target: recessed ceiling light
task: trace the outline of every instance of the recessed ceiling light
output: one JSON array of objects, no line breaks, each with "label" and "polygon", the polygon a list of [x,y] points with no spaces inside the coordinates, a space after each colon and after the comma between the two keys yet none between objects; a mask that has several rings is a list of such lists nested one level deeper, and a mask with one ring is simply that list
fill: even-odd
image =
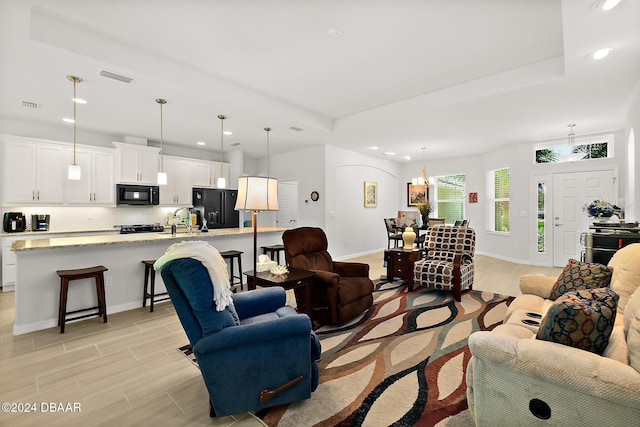
[{"label": "recessed ceiling light", "polygon": [[607,57],[612,50],[612,48],[605,48],[595,51],[592,55],[593,59],[599,60],[604,58]]},{"label": "recessed ceiling light", "polygon": [[343,34],[338,29],[332,28],[328,30],[328,33],[327,33],[330,38],[337,38],[341,36]]},{"label": "recessed ceiling light", "polygon": [[62,120],[67,123],[74,123],[75,121],[73,119],[69,118],[63,118]]},{"label": "recessed ceiling light", "polygon": [[202,146],[206,145],[205,144],[205,142],[201,141],[197,141],[196,144]]},{"label": "recessed ceiling light", "polygon": [[373,150],[377,150],[380,148],[376,146],[372,146],[370,147],[369,148],[369,149]]},{"label": "recessed ceiling light", "polygon": [[87,101],[83,99],[79,98],[72,98],[72,101],[78,104],[87,104]]},{"label": "recessed ceiling light", "polygon": [[397,154],[394,152],[384,152],[383,155],[394,156]]},{"label": "recessed ceiling light", "polygon": [[605,0],[601,2],[600,1],[599,7],[604,11],[608,11],[614,8],[619,4],[621,0]]},{"label": "recessed ceiling light", "polygon": [[406,161],[407,160],[411,160],[411,157],[409,156],[405,156]]},{"label": "recessed ceiling light", "polygon": [[224,131],[224,133],[223,131],[224,135],[232,135],[232,132],[230,131]]}]

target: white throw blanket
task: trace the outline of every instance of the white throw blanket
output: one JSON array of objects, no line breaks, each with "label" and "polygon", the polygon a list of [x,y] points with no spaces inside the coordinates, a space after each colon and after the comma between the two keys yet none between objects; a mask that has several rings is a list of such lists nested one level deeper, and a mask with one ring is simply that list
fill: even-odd
[{"label": "white throw blanket", "polygon": [[175,259],[186,258],[192,258],[201,262],[209,273],[213,288],[213,299],[216,305],[216,311],[222,311],[233,303],[227,268],[227,264],[220,254],[219,251],[204,241],[185,241],[171,245],[165,252],[154,264],[154,269],[159,270],[168,262]]}]

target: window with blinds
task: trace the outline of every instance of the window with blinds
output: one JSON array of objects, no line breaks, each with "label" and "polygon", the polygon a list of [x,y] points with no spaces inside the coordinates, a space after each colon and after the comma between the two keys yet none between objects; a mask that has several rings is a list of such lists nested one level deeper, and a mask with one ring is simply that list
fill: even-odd
[{"label": "window with blinds", "polygon": [[465,203],[465,174],[459,174],[437,177],[435,183],[436,189],[435,194],[436,216],[440,218],[445,218],[445,223],[452,224],[458,220],[463,220],[465,217],[464,213]]},{"label": "window with blinds", "polygon": [[491,171],[490,170],[488,179],[489,185],[488,193],[491,199],[489,205],[491,211],[489,217],[491,221],[491,226],[489,230],[499,232],[510,232],[510,172],[509,168],[503,168]]}]

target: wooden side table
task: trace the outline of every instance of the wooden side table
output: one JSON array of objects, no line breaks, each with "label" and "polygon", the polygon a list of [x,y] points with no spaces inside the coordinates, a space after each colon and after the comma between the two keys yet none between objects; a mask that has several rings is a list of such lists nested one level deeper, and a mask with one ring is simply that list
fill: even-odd
[{"label": "wooden side table", "polygon": [[281,286],[286,290],[293,289],[295,295],[298,311],[307,314],[313,320],[312,316],[311,295],[311,285],[316,274],[315,272],[296,268],[288,267],[289,273],[280,275],[273,274],[268,271],[260,272],[256,275],[253,270],[244,273],[247,277],[249,291],[256,288],[253,282],[254,275],[258,285],[262,287]]},{"label": "wooden side table", "polygon": [[422,248],[406,249],[402,248],[393,248],[385,251],[385,257],[387,260],[387,280],[392,280],[395,276],[407,282],[409,292],[413,291],[414,279],[413,271],[414,269],[414,262],[422,258],[424,251]]}]

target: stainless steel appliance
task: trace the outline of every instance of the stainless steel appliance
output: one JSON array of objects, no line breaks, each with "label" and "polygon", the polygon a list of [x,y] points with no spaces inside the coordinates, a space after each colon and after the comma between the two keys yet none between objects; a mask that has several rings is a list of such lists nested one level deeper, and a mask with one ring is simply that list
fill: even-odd
[{"label": "stainless steel appliance", "polygon": [[192,202],[194,207],[193,210],[196,216],[196,221],[198,228],[202,228],[202,221],[204,218],[208,229],[225,228],[235,228],[239,227],[239,212],[235,210],[235,206],[237,198],[237,190],[210,189],[202,188],[193,188],[193,195]]},{"label": "stainless steel appliance", "polygon": [[50,222],[50,214],[32,214],[31,217],[31,231],[48,231]]},{"label": "stainless steel appliance", "polygon": [[116,189],[117,205],[159,205],[159,187],[157,186],[131,185],[127,184],[117,184]]},{"label": "stainless steel appliance", "polygon": [[164,227],[160,225],[150,224],[138,224],[134,225],[120,225],[120,234],[133,234],[138,233],[159,232],[164,232]]},{"label": "stainless steel appliance", "polygon": [[21,212],[6,212],[3,217],[3,231],[8,233],[17,232],[21,232],[25,231],[26,227],[26,222],[25,215]]}]

